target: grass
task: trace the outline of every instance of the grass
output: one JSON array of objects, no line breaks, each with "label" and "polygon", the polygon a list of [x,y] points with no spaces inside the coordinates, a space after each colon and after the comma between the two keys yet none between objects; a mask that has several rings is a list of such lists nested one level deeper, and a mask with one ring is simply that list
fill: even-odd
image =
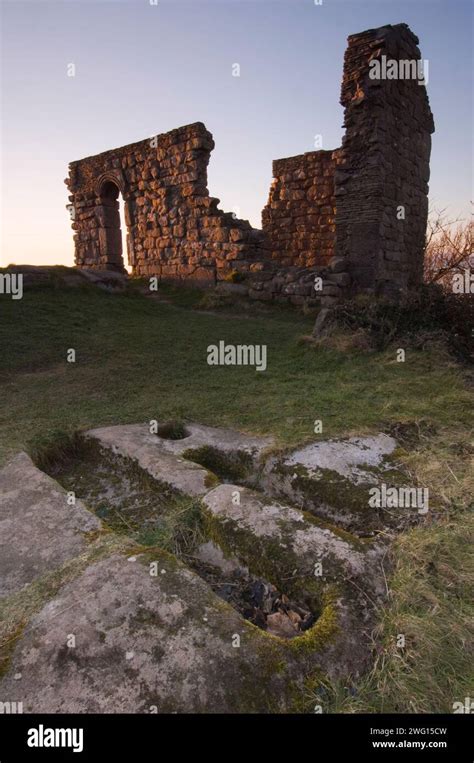
[{"label": "grass", "polygon": [[[132,295],[111,295],[92,289],[42,289],[26,291],[23,300],[14,301],[3,297],[0,302],[0,377],[2,388],[0,462],[15,450],[25,447],[32,437],[52,431],[155,419],[196,420],[206,424],[236,426],[245,431],[275,434],[283,444],[294,444],[313,437],[314,421],[322,418],[324,437],[340,433],[369,431],[400,420],[430,419],[438,426],[467,426],[471,400],[459,369],[434,353],[408,352],[406,363],[396,363],[394,349],[382,354],[346,354],[334,350],[318,349],[297,342],[301,336],[309,332],[313,322],[301,316],[247,317],[244,321],[234,316],[208,314]],[[222,339],[233,344],[267,344],[268,368],[261,373],[248,366],[220,367],[207,365],[207,346]],[[70,347],[76,351],[76,363],[68,363],[65,358]]]},{"label": "grass", "polygon": [[[374,636],[375,665],[358,686],[333,686],[328,688],[326,710],[334,712],[402,713],[453,712],[453,704],[472,696],[473,674],[472,624],[474,615],[472,582],[474,571],[472,554],[465,548],[474,541],[474,520],[472,514],[445,521],[438,526],[411,531],[399,537],[393,550],[396,564],[390,583],[390,602],[383,613],[380,625]],[[400,635],[406,640],[401,647]]]},{"label": "grass", "polygon": [[203,526],[201,506],[198,500],[183,499],[181,503],[175,502],[168,510],[160,526],[144,530],[137,535],[137,543],[146,546],[156,546],[169,552],[182,559],[192,556],[198,546],[207,540]]},{"label": "grass", "polygon": [[[355,686],[330,686],[323,700],[324,708],[342,712],[451,711],[452,703],[473,695],[468,620],[473,615],[468,592],[470,564],[468,536],[472,531],[472,448],[470,444],[474,406],[465,371],[441,351],[407,351],[405,364],[396,362],[396,347],[381,353],[349,352],[309,345],[298,340],[311,331],[313,320],[293,312],[274,310],[227,314],[195,310],[201,296],[191,290],[167,292],[168,303],[131,293],[112,296],[90,287],[65,289],[44,288],[28,289],[20,301],[0,297],[0,380],[2,387],[0,418],[0,463],[15,451],[47,438],[57,430],[68,431],[110,424],[169,419],[235,427],[243,431],[274,435],[282,446],[314,439],[314,420],[323,420],[322,437],[386,430],[402,422],[428,422],[430,434],[404,450],[403,459],[416,484],[428,486],[437,506],[424,525],[401,535],[392,549],[394,573],[389,581],[390,597],[374,637],[375,669]],[[235,344],[267,344],[268,366],[264,373],[249,367],[216,367],[207,365],[207,346],[222,341]],[[66,352],[72,347],[76,352],[76,363],[66,363]],[[397,634],[405,634],[405,648],[396,647]],[[175,542],[174,528],[170,528],[169,542]]]}]

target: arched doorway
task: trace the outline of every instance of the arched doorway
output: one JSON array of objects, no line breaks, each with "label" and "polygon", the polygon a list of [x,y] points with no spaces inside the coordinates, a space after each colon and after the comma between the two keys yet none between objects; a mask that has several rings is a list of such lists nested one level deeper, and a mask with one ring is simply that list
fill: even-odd
[{"label": "arched doorway", "polygon": [[126,233],[127,229],[125,214],[125,203],[119,187],[114,180],[104,179],[100,187],[99,195],[100,205],[96,208],[99,221],[99,243],[102,262],[106,269],[122,272],[132,272],[132,266],[127,255]]}]

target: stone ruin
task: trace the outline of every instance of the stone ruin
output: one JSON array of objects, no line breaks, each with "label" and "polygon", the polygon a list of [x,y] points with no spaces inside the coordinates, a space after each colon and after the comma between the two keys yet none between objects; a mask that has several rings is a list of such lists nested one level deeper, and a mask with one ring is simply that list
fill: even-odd
[{"label": "stone ruin", "polygon": [[[188,422],[177,439],[164,421],[154,434],[148,423],[109,426],[84,432],[34,463],[24,451],[15,455],[0,471],[0,700],[25,713],[314,713],[316,702],[326,711],[328,682],[349,686],[367,672],[373,660],[372,632],[387,598],[387,551],[397,534],[421,521],[413,503],[395,508],[374,507],[369,498],[375,486],[406,485],[407,476],[397,469],[395,439],[385,434],[312,442],[294,450],[277,448],[275,439]],[[163,529],[176,527],[176,511],[189,517],[178,536],[188,540],[167,547]],[[190,535],[185,529],[198,508],[199,516]]]},{"label": "stone ruin", "polygon": [[[349,37],[345,55],[341,97],[346,131],[341,149],[310,152],[273,162],[273,180],[267,204],[263,210],[261,231],[218,208],[219,200],[208,195],[207,167],[214,142],[211,134],[200,121],[149,139],[70,163],[67,181],[74,235],[76,266],[83,269],[124,271],[119,212],[119,193],[124,199],[128,259],[134,276],[158,276],[161,281],[178,282],[191,281],[200,286],[215,286],[223,292],[235,290],[253,299],[326,307],[343,297],[363,292],[394,297],[422,282],[424,241],[428,208],[429,157],[434,124],[423,79],[404,76],[371,78],[373,60],[417,65],[421,60],[417,38],[405,23],[366,31]],[[321,277],[315,291],[315,276]]]}]

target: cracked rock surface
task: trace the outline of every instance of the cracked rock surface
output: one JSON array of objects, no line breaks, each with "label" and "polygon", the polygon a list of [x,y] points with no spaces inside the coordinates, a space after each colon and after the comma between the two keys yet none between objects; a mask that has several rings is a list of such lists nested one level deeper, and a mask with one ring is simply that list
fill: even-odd
[{"label": "cracked rock surface", "polygon": [[[103,523],[77,494],[74,505],[69,505],[66,491],[21,452],[0,472],[0,517],[2,552],[0,567],[0,701],[23,702],[23,712],[291,712],[301,707],[307,681],[321,674],[333,679],[359,675],[370,663],[370,632],[385,591],[381,560],[383,542],[358,538],[344,528],[267,489],[269,471],[282,462],[291,470],[301,465],[317,483],[317,470],[330,467],[348,484],[367,468],[375,481],[384,458],[392,453],[397,443],[384,435],[314,444],[275,456],[273,439],[191,424],[182,439],[173,440],[151,435],[146,423],[89,430],[84,439],[96,442],[98,459],[103,451],[121,471],[132,465],[135,481],[134,505],[146,496],[148,522],[154,511],[149,479],[199,503],[205,538],[193,556],[179,558],[156,545],[146,548]],[[240,481],[219,483],[218,471],[190,460],[202,452],[230,460],[243,453],[251,465]],[[157,513],[168,509],[157,493]],[[115,492],[127,483],[126,474],[114,486]],[[140,474],[147,474],[141,489]]]}]

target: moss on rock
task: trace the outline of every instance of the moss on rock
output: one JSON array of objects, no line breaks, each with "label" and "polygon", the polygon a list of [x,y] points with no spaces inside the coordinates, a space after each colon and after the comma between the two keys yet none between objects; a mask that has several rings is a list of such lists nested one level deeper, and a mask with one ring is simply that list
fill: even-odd
[{"label": "moss on rock", "polygon": [[201,465],[208,469],[222,479],[233,481],[241,481],[246,479],[250,474],[253,468],[253,460],[251,455],[247,452],[242,450],[228,451],[224,451],[213,446],[204,445],[198,448],[188,449],[182,453],[183,457]]}]

